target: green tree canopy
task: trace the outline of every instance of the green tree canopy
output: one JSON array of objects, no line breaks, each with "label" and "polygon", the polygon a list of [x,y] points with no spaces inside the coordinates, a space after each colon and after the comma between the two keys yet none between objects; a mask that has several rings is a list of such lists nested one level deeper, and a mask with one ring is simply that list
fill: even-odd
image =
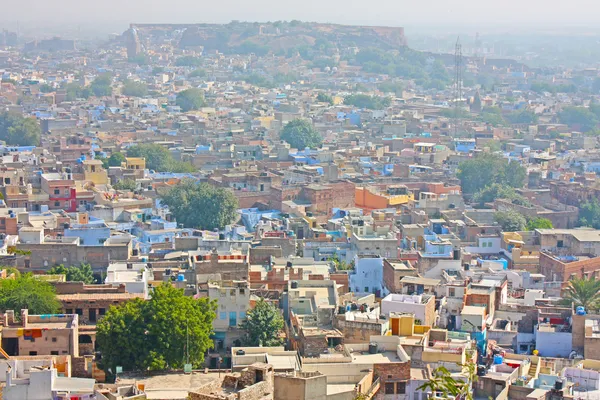
[{"label": "green tree canopy", "polygon": [[182,56],[177,59],[175,63],[176,67],[177,66],[196,67],[201,65],[203,63],[202,62],[201,58],[193,56]]},{"label": "green tree canopy", "polygon": [[590,110],[584,107],[565,107],[558,115],[560,122],[566,124],[575,129],[585,132],[591,131],[597,127],[599,122],[599,117]]},{"label": "green tree canopy", "polygon": [[332,96],[331,96],[326,93],[322,92],[320,92],[317,96],[317,101],[320,102],[329,103],[327,104],[333,105],[333,100]]},{"label": "green tree canopy", "polygon": [[196,77],[201,78],[206,76],[207,74],[205,70],[203,69],[196,69],[188,74],[188,78],[194,78]]},{"label": "green tree canopy", "polygon": [[205,352],[214,346],[210,336],[212,332],[212,323],[215,317],[216,303],[207,298],[197,299],[184,295],[183,290],[174,288],[166,283],[154,289],[148,301],[137,299],[109,309],[97,326],[97,342],[102,354],[101,367],[113,376],[118,365],[127,371],[182,369],[189,355],[189,363],[198,368],[203,364]]},{"label": "green tree canopy", "polygon": [[489,185],[496,183],[515,188],[523,187],[526,177],[526,169],[515,160],[509,161],[498,155],[494,154],[482,154],[459,164],[457,175],[461,182],[462,189],[464,193],[472,194]]},{"label": "green tree canopy", "polygon": [[8,145],[20,145],[24,146],[39,145],[41,133],[41,129],[38,123],[34,118],[24,117],[13,113],[5,112],[0,112],[0,140],[4,140]]},{"label": "green tree canopy", "polygon": [[563,303],[569,305],[573,303],[577,306],[582,306],[589,311],[594,311],[600,309],[600,281],[593,277],[589,279],[579,278],[571,279],[568,283],[568,285],[563,294]]},{"label": "green tree canopy", "polygon": [[127,79],[123,84],[122,93],[127,96],[140,97],[144,97],[148,95],[148,86],[141,82],[131,80]]},{"label": "green tree canopy", "polygon": [[592,227],[596,229],[600,229],[600,203],[596,197],[591,200],[584,203],[580,204],[579,211],[579,223],[581,226]]},{"label": "green tree canopy", "polygon": [[90,91],[97,97],[112,96],[112,75],[108,73],[104,73],[95,78],[95,79],[90,86]]},{"label": "green tree canopy", "polygon": [[172,187],[161,196],[161,200],[163,204],[167,205],[175,217],[178,223],[182,223],[185,227],[204,229],[209,230],[220,229],[236,221],[238,216],[236,212],[238,205],[237,199],[232,192],[226,189],[215,187],[207,183],[198,183],[191,179],[184,179],[179,184]]},{"label": "green tree canopy", "polygon": [[92,284],[96,281],[93,275],[93,271],[90,265],[82,263],[78,266],[74,266],[66,267],[62,264],[53,267],[46,272],[51,275],[58,274],[62,274],[66,275],[66,281],[82,282],[86,284]]},{"label": "green tree canopy", "polygon": [[537,217],[535,218],[530,219],[527,221],[526,230],[528,231],[532,231],[538,229],[553,229],[553,226],[552,221],[546,218]]},{"label": "green tree canopy", "polygon": [[498,199],[512,199],[518,195],[513,187],[508,186],[504,184],[497,183],[493,183],[493,184],[486,186],[475,193],[473,197],[473,201],[482,204],[492,202]]},{"label": "green tree canopy", "polygon": [[107,160],[107,166],[110,167],[119,167],[123,164],[122,163],[126,161],[126,159],[125,155],[119,152],[116,152],[111,154],[111,155]]},{"label": "green tree canopy", "polygon": [[515,124],[538,124],[539,117],[533,112],[529,110],[523,109],[523,110],[512,112],[506,116],[510,123]]},{"label": "green tree canopy", "polygon": [[185,112],[193,110],[197,110],[204,106],[205,104],[204,94],[203,91],[197,88],[190,88],[177,93],[176,104]]},{"label": "green tree canopy", "polygon": [[78,84],[73,82],[67,84],[63,86],[66,92],[66,101],[74,101],[78,99],[88,99],[92,94],[92,90],[88,87],[82,87]]},{"label": "green tree canopy", "polygon": [[187,173],[195,172],[196,168],[191,163],[175,160],[171,154],[167,149],[160,145],[152,143],[143,143],[130,147],[126,153],[130,157],[140,157],[145,159],[147,169],[163,172]]},{"label": "green tree canopy", "polygon": [[527,222],[526,218],[517,212],[512,210],[508,211],[499,211],[494,214],[494,220],[502,227],[503,231],[508,232],[524,231],[526,227]]},{"label": "green tree canopy", "polygon": [[246,318],[242,323],[241,327],[245,332],[245,344],[249,346],[280,346],[283,341],[280,334],[283,329],[284,325],[283,319],[281,314],[277,308],[263,299],[259,299],[254,308],[248,311]]},{"label": "green tree canopy", "polygon": [[302,150],[308,147],[311,148],[315,148],[321,145],[322,141],[321,135],[315,130],[310,121],[302,119],[294,119],[286,124],[282,130],[280,136],[280,138],[290,144],[294,148]]},{"label": "green tree canopy", "polygon": [[137,184],[135,180],[131,179],[122,179],[115,184],[114,183],[113,188],[117,190],[130,191],[135,191],[137,188]]},{"label": "green tree canopy", "polygon": [[380,110],[389,107],[391,103],[391,99],[389,97],[371,96],[363,94],[355,94],[344,97],[344,102],[346,105],[350,105],[354,106],[358,108],[364,108],[374,110]]},{"label": "green tree canopy", "polygon": [[403,84],[399,82],[390,81],[386,81],[384,82],[383,82],[378,85],[378,89],[382,92],[388,93],[392,93],[397,96],[403,95],[402,94],[404,88]]},{"label": "green tree canopy", "polygon": [[56,296],[55,287],[45,281],[37,279],[31,274],[25,274],[13,279],[4,279],[0,280],[0,311],[13,310],[19,316],[21,309],[28,309],[30,314],[52,314],[56,313],[60,310],[61,305]]}]

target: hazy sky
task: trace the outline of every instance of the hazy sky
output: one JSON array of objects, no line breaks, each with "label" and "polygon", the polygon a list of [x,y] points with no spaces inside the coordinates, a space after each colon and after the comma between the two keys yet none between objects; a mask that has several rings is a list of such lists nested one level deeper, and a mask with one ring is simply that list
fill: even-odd
[{"label": "hazy sky", "polygon": [[411,27],[440,25],[447,26],[497,27],[523,29],[539,27],[579,27],[596,25],[600,14],[600,2],[591,0],[413,0],[303,0],[299,1],[281,0],[218,0],[214,1],[198,0],[38,0],[2,0],[0,20],[4,26],[15,26],[18,19],[24,27],[34,22],[43,26],[60,25],[88,27],[104,25],[113,29],[124,27],[130,22],[228,22],[233,19],[248,21],[266,21],[298,19],[308,21],[401,26]]}]

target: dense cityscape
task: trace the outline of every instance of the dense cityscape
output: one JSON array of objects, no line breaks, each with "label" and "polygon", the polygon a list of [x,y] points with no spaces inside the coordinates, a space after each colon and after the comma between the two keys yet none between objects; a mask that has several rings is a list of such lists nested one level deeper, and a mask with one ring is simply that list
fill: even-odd
[{"label": "dense cityscape", "polygon": [[452,52],[412,48],[408,28],[383,26],[356,26],[295,20],[217,24],[131,24],[124,32],[93,41],[54,36],[27,37],[9,29],[0,31],[0,389],[6,400],[149,400],[370,400],[483,399],[550,400],[600,399],[600,82],[600,67],[594,54],[503,51],[484,34],[452,39]]}]

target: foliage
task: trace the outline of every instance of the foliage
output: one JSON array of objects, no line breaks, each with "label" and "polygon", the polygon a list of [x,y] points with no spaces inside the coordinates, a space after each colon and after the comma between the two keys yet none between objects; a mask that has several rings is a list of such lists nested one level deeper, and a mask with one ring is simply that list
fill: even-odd
[{"label": "foliage", "polygon": [[85,88],[76,83],[69,83],[64,86],[66,93],[66,101],[74,101],[78,99],[88,99],[92,94],[91,89],[87,87]]},{"label": "foliage", "polygon": [[202,62],[201,58],[193,56],[182,56],[177,59],[175,63],[176,67],[177,66],[196,67],[201,65],[203,63]]},{"label": "foliage", "polygon": [[584,203],[580,204],[579,211],[579,225],[588,227],[592,227],[596,229],[600,229],[600,203],[596,197],[591,200]]},{"label": "foliage", "polygon": [[238,205],[237,199],[232,192],[226,189],[215,187],[206,183],[198,183],[191,179],[184,179],[179,184],[174,186],[161,196],[162,203],[168,206],[178,222],[187,227],[209,230],[222,229],[236,220],[238,216],[236,212]]},{"label": "foliage", "polygon": [[246,318],[242,323],[241,327],[246,333],[244,342],[248,346],[280,346],[283,341],[279,334],[283,330],[284,324],[282,316],[277,308],[263,299],[259,299],[254,308],[248,311]]},{"label": "foliage", "polygon": [[[459,364],[467,374],[464,381],[453,377],[449,370],[444,367],[439,367],[434,370],[429,381],[417,388],[417,390],[426,392],[441,393],[443,398],[450,399],[473,400],[473,395],[472,386],[478,379],[476,372],[476,363],[472,362],[468,362],[463,365]],[[467,352],[467,358],[472,359],[472,352]]]},{"label": "foliage", "polygon": [[384,81],[386,82],[383,82],[378,85],[378,89],[382,92],[387,93],[392,93],[397,96],[403,95],[402,94],[404,88],[402,84],[398,82],[388,81]]},{"label": "foliage", "polygon": [[497,126],[501,126],[506,125],[506,122],[499,107],[484,107],[481,112],[482,113],[478,116],[478,120],[490,125]]},{"label": "foliage", "polygon": [[509,161],[498,155],[494,154],[482,154],[459,164],[457,175],[461,182],[462,189],[464,193],[475,193],[488,185],[496,183],[515,188],[522,187],[524,184],[526,176],[526,169],[514,160]]},{"label": "foliage", "polygon": [[6,279],[0,280],[0,311],[13,310],[19,315],[21,309],[28,309],[30,314],[52,314],[57,313],[60,309],[61,305],[56,296],[54,287],[48,282],[37,279],[31,274],[26,274],[14,279]]},{"label": "foliage", "polygon": [[582,132],[586,132],[591,131],[596,128],[599,122],[600,118],[589,109],[582,107],[566,107],[558,113],[559,122],[569,125],[570,127],[577,126]]},{"label": "foliage", "polygon": [[359,108],[363,108],[375,110],[380,110],[389,107],[391,103],[391,99],[389,97],[371,96],[363,94],[354,94],[356,95],[351,95],[344,98],[344,103],[348,105],[352,105]]},{"label": "foliage", "polygon": [[334,263],[335,268],[337,271],[342,270],[350,270],[354,269],[354,262],[348,263],[344,261],[339,259],[339,257],[336,252],[327,260]]},{"label": "foliage", "polygon": [[565,84],[556,85],[544,82],[535,82],[531,84],[530,90],[538,93],[542,93],[547,92],[552,94],[559,93],[576,93],[577,89],[576,85],[572,84],[564,85]]},{"label": "foliage", "polygon": [[517,212],[512,210],[507,211],[499,211],[494,214],[494,220],[502,227],[503,231],[508,232],[524,231],[526,227],[527,223],[526,218]]},{"label": "foliage", "polygon": [[39,90],[40,88],[40,92],[45,93],[50,93],[54,91],[54,89],[51,85],[45,84],[41,84]]},{"label": "foliage", "polygon": [[132,63],[134,63],[140,66],[144,66],[149,64],[150,61],[148,56],[145,54],[139,54],[134,57],[129,58],[128,61]]},{"label": "foliage", "polygon": [[503,184],[497,183],[493,183],[493,184],[486,186],[475,193],[473,197],[473,201],[482,205],[485,203],[493,202],[497,199],[512,199],[519,195],[516,192],[514,188]]},{"label": "foliage", "polygon": [[95,78],[95,79],[90,86],[90,90],[96,97],[111,96],[112,94],[112,86],[111,88],[112,81],[112,77],[109,73],[104,73]]},{"label": "foliage", "polygon": [[197,88],[190,88],[177,93],[176,101],[176,105],[180,107],[183,112],[185,112],[193,110],[197,110],[204,106],[205,102],[204,95],[203,91]]},{"label": "foliage", "polygon": [[205,352],[214,345],[210,337],[212,333],[212,322],[215,317],[216,303],[207,298],[196,299],[185,295],[183,291],[165,283],[153,290],[149,302],[138,299],[110,308],[97,326],[97,342],[102,353],[101,367],[111,375],[115,373],[117,366],[122,366],[124,371],[135,371],[181,369],[189,355],[189,363],[196,367],[202,366]]},{"label": "foliage", "polygon": [[119,152],[116,152],[111,154],[111,155],[107,160],[107,164],[105,167],[119,167],[123,164],[122,163],[126,161],[126,159],[125,155]]},{"label": "foliage", "polygon": [[329,105],[333,105],[333,97],[323,92],[320,92],[317,96],[317,98],[316,98],[318,102],[328,103]]},{"label": "foliage", "polygon": [[188,74],[188,78],[193,78],[197,77],[202,78],[206,76],[207,74],[205,70],[203,69],[196,69]]},{"label": "foliage", "polygon": [[39,145],[41,133],[41,129],[37,121],[33,118],[24,117],[13,113],[5,112],[0,112],[0,140],[4,140],[8,145],[20,145],[24,146]]},{"label": "foliage", "polygon": [[577,306],[583,306],[588,311],[592,311],[600,309],[600,280],[597,280],[593,277],[589,279],[583,278],[576,278],[569,280],[567,288],[563,291],[563,303],[569,305],[573,303]]},{"label": "foliage", "polygon": [[148,89],[147,85],[141,82],[129,80],[126,80],[123,84],[122,93],[127,96],[140,97],[144,97],[148,95]]},{"label": "foliage", "polygon": [[512,112],[506,116],[509,122],[513,124],[538,124],[539,117],[533,112],[529,110],[524,110]]},{"label": "foliage", "polygon": [[535,218],[530,219],[527,221],[526,230],[528,231],[532,231],[538,229],[553,229],[553,225],[551,220],[545,218],[537,217]]},{"label": "foliage", "polygon": [[134,145],[128,149],[127,154],[130,157],[141,157],[145,159],[147,168],[151,170],[162,172],[189,173],[197,171],[190,163],[175,160],[167,149],[157,144],[150,143]]},{"label": "foliage", "polygon": [[117,190],[128,191],[135,191],[137,188],[137,184],[135,180],[131,179],[123,179],[113,185],[113,188]]},{"label": "foliage", "polygon": [[294,148],[301,150],[307,148],[315,148],[321,145],[322,141],[321,135],[315,130],[310,121],[302,119],[294,119],[286,124],[282,130],[280,136],[280,138],[290,144]]},{"label": "foliage", "polygon": [[62,274],[66,275],[66,280],[69,281],[82,282],[86,284],[92,284],[96,281],[93,275],[93,271],[90,265],[83,263],[77,266],[66,267],[62,264],[53,267],[46,273],[51,275],[58,274]]},{"label": "foliage", "polygon": [[245,75],[240,79],[252,85],[268,88],[272,88],[274,87],[274,83],[269,79],[266,76],[254,73],[247,75]]},{"label": "foliage", "polygon": [[236,54],[249,54],[253,53],[259,56],[265,56],[269,51],[269,47],[264,45],[263,45],[247,40],[239,45],[232,48],[232,52]]},{"label": "foliage", "polygon": [[165,72],[165,68],[161,66],[154,66],[152,69],[152,74],[155,75],[160,74]]}]

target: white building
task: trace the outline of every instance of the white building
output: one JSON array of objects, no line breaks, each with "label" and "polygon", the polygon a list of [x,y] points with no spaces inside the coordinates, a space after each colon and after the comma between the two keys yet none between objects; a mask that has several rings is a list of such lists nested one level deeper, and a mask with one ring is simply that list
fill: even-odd
[{"label": "white building", "polygon": [[357,293],[372,293],[380,297],[384,289],[383,286],[383,258],[378,257],[376,258],[364,257],[366,258],[355,257],[355,272],[350,275],[350,290],[351,290]]},{"label": "white building", "polygon": [[118,286],[124,283],[127,293],[134,293],[143,294],[145,299],[149,298],[148,283],[154,279],[152,271],[148,266],[147,263],[134,263],[116,262],[110,264],[107,269],[107,274],[105,282],[107,284]]}]

